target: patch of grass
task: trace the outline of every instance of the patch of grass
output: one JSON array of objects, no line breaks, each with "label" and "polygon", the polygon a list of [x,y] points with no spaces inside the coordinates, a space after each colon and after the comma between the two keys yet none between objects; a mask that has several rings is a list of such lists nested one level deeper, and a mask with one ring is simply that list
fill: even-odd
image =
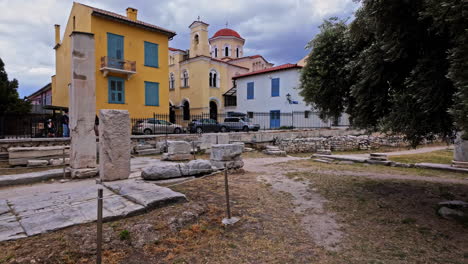
[{"label": "patch of grass", "polygon": [[416,154],[403,155],[397,156],[389,156],[389,159],[396,162],[407,163],[432,163],[447,164],[451,164],[451,163],[453,159],[453,150],[450,150],[446,149],[444,150],[440,150],[426,153]]},{"label": "patch of grass", "polygon": [[129,240],[130,238],[130,232],[127,230],[126,229],[122,230],[119,234],[119,239],[122,240]]},{"label": "patch of grass", "polygon": [[311,159],[299,160],[280,164],[287,168],[293,170],[301,169],[306,169],[312,172],[318,172],[335,173],[341,175],[352,175],[360,173],[363,175],[372,176],[377,174],[384,175],[393,175],[416,176],[421,176],[456,179],[464,179],[468,177],[468,173],[454,172],[450,172],[430,169],[416,168],[409,168],[393,167],[381,165],[374,165],[362,163],[347,164],[331,163],[327,164],[327,163],[316,162]]}]

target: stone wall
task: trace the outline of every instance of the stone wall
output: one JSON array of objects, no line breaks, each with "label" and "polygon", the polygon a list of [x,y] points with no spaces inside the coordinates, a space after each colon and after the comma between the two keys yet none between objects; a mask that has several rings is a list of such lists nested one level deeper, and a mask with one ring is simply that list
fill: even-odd
[{"label": "stone wall", "polygon": [[[231,143],[235,142],[254,143],[264,143],[269,144],[287,139],[325,137],[331,137],[351,135],[358,135],[363,134],[363,131],[339,129],[312,129],[310,130],[281,130],[269,131],[247,132],[233,132],[225,134],[221,133],[206,133],[201,136],[197,134],[171,134],[167,136],[167,140],[198,141],[202,141],[216,143]],[[7,149],[11,147],[33,147],[56,146],[70,145],[70,138],[29,138],[27,139],[0,139],[0,153],[7,154]],[[158,142],[164,142],[166,139],[166,135],[140,135],[136,136],[131,136],[132,151],[138,144],[149,144],[154,145]],[[229,142],[225,142],[227,134]]]},{"label": "stone wall", "polygon": [[[409,147],[409,143],[401,136],[382,136],[362,135],[358,136],[348,135],[342,136],[316,137],[310,137],[290,139],[281,139],[276,142],[280,149],[289,153],[303,153],[316,152],[320,150],[347,151],[377,149],[383,146],[394,147]],[[423,142],[427,144],[431,142]]]}]

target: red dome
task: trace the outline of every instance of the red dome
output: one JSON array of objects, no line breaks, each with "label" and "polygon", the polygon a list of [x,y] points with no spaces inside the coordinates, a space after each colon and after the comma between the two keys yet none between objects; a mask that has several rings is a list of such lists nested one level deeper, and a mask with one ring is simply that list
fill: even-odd
[{"label": "red dome", "polygon": [[212,38],[223,36],[227,36],[236,37],[242,39],[243,39],[237,32],[231,29],[225,28],[218,31],[214,34]]}]

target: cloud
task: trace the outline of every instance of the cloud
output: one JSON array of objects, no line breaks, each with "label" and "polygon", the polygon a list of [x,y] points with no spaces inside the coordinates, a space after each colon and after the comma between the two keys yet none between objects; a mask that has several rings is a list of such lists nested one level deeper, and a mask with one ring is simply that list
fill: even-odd
[{"label": "cloud", "polygon": [[[122,14],[130,6],[138,9],[140,20],[176,31],[178,35],[170,42],[170,46],[183,49],[188,49],[190,33],[188,27],[199,15],[203,21],[210,24],[209,30],[211,35],[229,23],[229,27],[239,32],[246,40],[245,55],[260,54],[273,63],[278,64],[297,61],[308,53],[303,47],[317,33],[319,24],[325,19],[333,16],[350,17],[358,5],[352,0],[236,0],[163,0],[155,1],[133,0],[112,0],[90,1],[86,0],[82,3]],[[54,35],[53,24],[61,24],[63,31],[72,5],[72,0],[41,0],[40,2],[32,0],[0,0],[0,9],[3,13],[0,17],[0,57],[4,60],[9,77],[18,79],[20,84],[20,95],[25,96],[44,86],[55,72]]]}]

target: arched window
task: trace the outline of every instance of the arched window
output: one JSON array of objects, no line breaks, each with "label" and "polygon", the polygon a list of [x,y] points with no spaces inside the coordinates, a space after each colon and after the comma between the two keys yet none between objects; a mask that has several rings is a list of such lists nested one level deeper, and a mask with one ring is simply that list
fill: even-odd
[{"label": "arched window", "polygon": [[228,57],[229,55],[229,48],[227,45],[225,48],[225,56]]},{"label": "arched window", "polygon": [[218,50],[216,46],[214,49],[214,57],[217,58],[218,56]]},{"label": "arched window", "polygon": [[199,44],[199,37],[197,33],[194,38],[194,42],[196,46],[197,45]]},{"label": "arched window", "polygon": [[175,85],[175,81],[174,74],[172,73],[170,73],[169,84],[169,89],[172,90],[174,89]]},{"label": "arched window", "polygon": [[236,56],[238,59],[240,54],[239,53],[239,48],[236,48]]},{"label": "arched window", "polygon": [[219,87],[219,75],[215,69],[211,69],[209,75],[209,86],[212,87]]},{"label": "arched window", "polygon": [[186,120],[190,120],[190,105],[188,101],[185,101],[183,104],[183,119]]},{"label": "arched window", "polygon": [[189,75],[187,70],[183,70],[182,77],[182,87],[189,87]]}]

